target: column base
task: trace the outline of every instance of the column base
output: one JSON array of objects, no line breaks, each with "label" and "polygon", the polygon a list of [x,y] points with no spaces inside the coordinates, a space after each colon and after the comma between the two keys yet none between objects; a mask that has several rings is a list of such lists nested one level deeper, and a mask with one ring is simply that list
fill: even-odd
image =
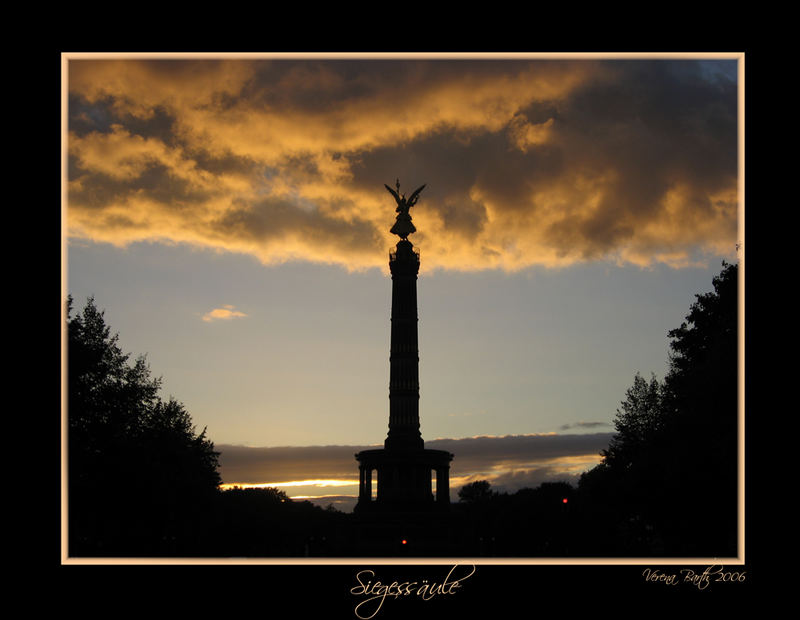
[{"label": "column base", "polygon": [[[355,455],[365,473],[362,477],[358,503],[355,510],[360,513],[438,512],[449,510],[449,477],[440,473],[448,470],[453,454],[440,450],[422,449],[411,450],[381,449],[363,451]],[[377,492],[374,500],[369,489],[372,470],[377,472]],[[435,497],[432,488],[432,475],[436,475],[437,486]]]}]

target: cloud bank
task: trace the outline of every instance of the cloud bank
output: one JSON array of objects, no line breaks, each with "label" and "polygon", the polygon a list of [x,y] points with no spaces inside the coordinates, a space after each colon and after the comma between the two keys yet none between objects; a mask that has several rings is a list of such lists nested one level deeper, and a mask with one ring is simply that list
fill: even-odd
[{"label": "cloud bank", "polygon": [[[579,475],[599,462],[599,452],[608,446],[613,433],[593,433],[572,435],[550,434],[515,435],[499,437],[479,437],[456,439],[439,439],[425,442],[426,448],[452,451],[456,455],[450,467],[451,488],[454,492],[462,485],[477,479],[488,479],[496,488],[511,491],[524,487],[536,487],[542,482],[556,480],[574,481]],[[357,452],[377,446],[250,447],[231,445],[219,445],[215,447],[220,453],[220,470],[223,481],[228,484],[256,484],[306,481],[306,486],[331,486],[323,481],[351,481],[356,488],[358,483],[358,468],[354,456]],[[320,485],[312,485],[310,481],[321,481]]]},{"label": "cloud bank", "polygon": [[383,186],[400,178],[404,190],[428,183],[413,214],[424,268],[515,270],[533,265],[557,266],[598,259],[641,265],[662,262],[681,267],[708,255],[732,255],[737,238],[737,90],[734,60],[713,63],[684,60],[466,60],[314,59],[68,60],[68,224],[70,237],[124,245],[139,241],[178,243],[252,255],[268,264],[300,259],[357,268],[384,267],[386,250],[397,240],[388,232],[394,220],[394,202]]}]

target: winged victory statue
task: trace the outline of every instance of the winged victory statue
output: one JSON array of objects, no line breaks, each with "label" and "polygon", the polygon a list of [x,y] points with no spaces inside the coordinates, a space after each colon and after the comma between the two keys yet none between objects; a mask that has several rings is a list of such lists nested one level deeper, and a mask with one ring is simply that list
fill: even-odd
[{"label": "winged victory statue", "polygon": [[410,208],[416,204],[418,200],[420,192],[427,186],[424,184],[414,191],[407,200],[404,194],[400,194],[400,183],[398,178],[396,185],[396,190],[385,184],[386,189],[392,194],[397,203],[396,211],[398,214],[395,223],[389,232],[397,235],[404,240],[412,233],[417,231],[411,220],[411,216],[409,212]]}]

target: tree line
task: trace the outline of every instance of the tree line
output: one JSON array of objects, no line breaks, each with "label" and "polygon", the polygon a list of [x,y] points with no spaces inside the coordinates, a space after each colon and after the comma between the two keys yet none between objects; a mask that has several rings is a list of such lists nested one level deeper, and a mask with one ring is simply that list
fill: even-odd
[{"label": "tree line", "polygon": [[[458,529],[464,555],[551,556],[728,556],[736,554],[738,483],[738,380],[737,265],[724,263],[710,293],[697,295],[683,324],[669,333],[669,369],[663,380],[636,374],[615,416],[615,433],[598,466],[582,475],[576,488],[566,483],[547,483],[511,494],[494,491],[486,480],[463,486],[453,510],[453,527]],[[91,297],[77,314],[67,299],[67,485],[68,552],[70,556],[129,557],[171,557],[346,556],[352,533],[352,515],[292,500],[278,489],[219,489],[219,454],[203,428],[199,433],[181,402],[159,396],[161,380],[152,376],[145,358],[125,354]]]}]

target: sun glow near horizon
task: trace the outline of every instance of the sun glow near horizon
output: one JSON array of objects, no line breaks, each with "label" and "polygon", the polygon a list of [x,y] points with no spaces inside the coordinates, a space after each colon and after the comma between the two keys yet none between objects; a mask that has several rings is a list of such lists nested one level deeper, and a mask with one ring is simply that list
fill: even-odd
[{"label": "sun glow near horizon", "polygon": [[358,486],[358,480],[299,480],[297,481],[274,482],[254,483],[243,483],[239,482],[229,483],[223,483],[218,486],[222,490],[228,490],[236,488],[245,489],[258,488],[262,489],[266,488],[297,487],[305,486],[322,487],[335,487]]},{"label": "sun glow near horizon", "polygon": [[[457,501],[457,492],[463,486],[479,480],[487,480],[497,491],[513,493],[522,488],[534,488],[543,482],[576,482],[579,476],[599,463],[602,458],[599,453],[538,457],[531,455],[524,459],[510,458],[484,463],[474,463],[465,455],[464,464],[466,469],[458,467],[451,471],[450,479],[451,501]],[[277,489],[283,491],[292,500],[302,501],[307,500],[320,502],[332,497],[338,499],[349,498],[354,502],[358,495],[358,478],[332,477],[260,482],[227,482],[220,485],[220,490],[247,489]],[[335,496],[330,494],[331,487],[336,489]],[[435,489],[435,478],[431,486]]]}]

